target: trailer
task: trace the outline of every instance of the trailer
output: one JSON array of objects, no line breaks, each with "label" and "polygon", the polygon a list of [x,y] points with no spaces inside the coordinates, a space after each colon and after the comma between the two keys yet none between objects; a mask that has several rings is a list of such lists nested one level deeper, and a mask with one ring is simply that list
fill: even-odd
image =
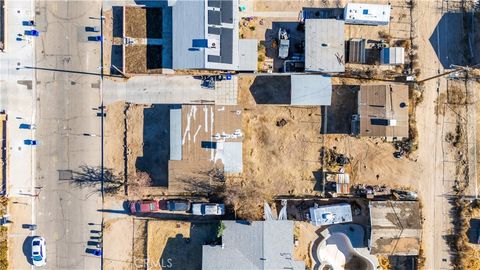
[{"label": "trailer", "polygon": [[391,6],[389,5],[368,4],[356,3],[348,3],[344,10],[344,18],[346,24],[374,25],[388,25],[390,21]]}]

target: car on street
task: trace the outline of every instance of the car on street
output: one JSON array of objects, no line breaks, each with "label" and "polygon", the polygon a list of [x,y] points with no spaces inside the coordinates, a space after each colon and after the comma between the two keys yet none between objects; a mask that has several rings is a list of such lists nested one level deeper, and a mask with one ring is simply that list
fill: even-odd
[{"label": "car on street", "polygon": [[102,254],[102,250],[98,249],[87,248],[85,251],[86,253],[91,254],[95,256],[101,256]]},{"label": "car on street", "polygon": [[159,210],[159,205],[158,201],[154,200],[139,200],[135,201],[131,201],[129,205],[130,211],[132,214],[139,213],[145,213],[154,212]]},{"label": "car on street", "polygon": [[102,40],[102,36],[88,36],[88,41],[100,41]]},{"label": "car on street", "polygon": [[224,204],[210,203],[193,203],[192,206],[192,214],[195,215],[203,215],[201,216],[210,215],[224,215],[225,213],[225,206]]},{"label": "car on street", "polygon": [[160,200],[159,202],[159,206],[161,210],[176,211],[186,212],[187,211],[190,209],[190,203],[188,200],[178,199],[170,199],[166,200]]},{"label": "car on street", "polygon": [[35,236],[32,240],[31,249],[32,254],[31,258],[32,258],[33,265],[38,267],[45,266],[46,264],[46,243],[44,238],[39,236]]},{"label": "car on street", "polygon": [[29,124],[23,123],[22,122],[19,126],[19,129],[35,129],[36,127],[37,126]]},{"label": "car on street", "polygon": [[37,141],[36,140],[26,139],[25,138],[24,143],[25,145],[29,145],[33,146],[37,145]]},{"label": "car on street", "polygon": [[85,27],[85,31],[88,32],[100,32],[100,27],[96,26],[92,27],[89,26]]},{"label": "car on street", "polygon": [[36,30],[25,30],[24,33],[24,35],[29,36],[39,36],[39,32]]}]

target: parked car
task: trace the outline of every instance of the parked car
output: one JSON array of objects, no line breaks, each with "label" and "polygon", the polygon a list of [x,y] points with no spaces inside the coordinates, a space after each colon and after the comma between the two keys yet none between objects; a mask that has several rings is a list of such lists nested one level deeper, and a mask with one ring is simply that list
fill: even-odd
[{"label": "parked car", "polygon": [[36,140],[26,139],[25,138],[24,143],[25,145],[29,145],[33,146],[37,145],[37,141]]},{"label": "parked car", "polygon": [[188,200],[176,199],[171,199],[167,200],[163,200],[159,201],[159,205],[160,209],[164,210],[173,211],[180,211],[185,212],[189,210],[190,208],[190,203]]},{"label": "parked car", "polygon": [[22,122],[19,126],[19,129],[35,129],[36,127],[37,126],[29,124],[23,123]]},{"label": "parked car", "polygon": [[25,30],[24,33],[24,35],[29,36],[39,36],[39,32],[36,30]]},{"label": "parked car", "polygon": [[102,36],[88,36],[88,41],[100,41],[102,40]]},{"label": "parked car", "polygon": [[131,213],[143,213],[154,212],[159,210],[159,206],[158,201],[154,200],[140,200],[136,201],[132,201],[129,205]]},{"label": "parked car", "polygon": [[192,206],[192,214],[195,215],[203,215],[201,216],[208,215],[224,215],[225,213],[225,206],[224,204],[210,203],[193,203]]},{"label": "parked car", "polygon": [[32,20],[28,21],[22,21],[22,25],[25,26],[35,26],[35,22]]},{"label": "parked car", "polygon": [[46,265],[46,243],[44,238],[39,236],[35,236],[32,240],[31,248],[32,254],[32,261],[34,266],[40,267]]},{"label": "parked car", "polygon": [[98,249],[87,248],[85,251],[86,253],[91,254],[95,256],[101,256],[102,254],[102,250]]},{"label": "parked car", "polygon": [[93,27],[87,26],[86,28],[85,26],[85,31],[88,32],[100,32],[100,27],[97,26]]}]

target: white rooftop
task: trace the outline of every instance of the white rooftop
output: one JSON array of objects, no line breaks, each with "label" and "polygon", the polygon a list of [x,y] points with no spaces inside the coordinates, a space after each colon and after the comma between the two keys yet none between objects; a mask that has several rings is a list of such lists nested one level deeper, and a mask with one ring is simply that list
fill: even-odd
[{"label": "white rooftop", "polygon": [[331,77],[320,75],[291,75],[291,105],[331,105],[332,86]]},{"label": "white rooftop", "polygon": [[305,22],[305,71],[338,72],[345,72],[345,49],[344,42],[344,21],[332,19],[307,19]]},{"label": "white rooftop", "polygon": [[351,222],[352,220],[352,215],[351,206],[345,202],[341,204],[320,206],[316,207],[310,207],[310,215],[311,223],[316,226],[328,225],[335,224]]},{"label": "white rooftop", "polygon": [[382,25],[386,25],[389,23],[390,19],[391,6],[389,5],[367,4],[359,3],[348,3],[344,9],[344,13],[345,23],[350,24],[359,24]]}]

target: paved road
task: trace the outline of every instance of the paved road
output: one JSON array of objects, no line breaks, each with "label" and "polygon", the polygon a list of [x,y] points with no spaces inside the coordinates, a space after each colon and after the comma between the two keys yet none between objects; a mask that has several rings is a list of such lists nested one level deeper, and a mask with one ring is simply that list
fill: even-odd
[{"label": "paved road", "polygon": [[38,234],[44,236],[48,244],[48,269],[100,269],[100,259],[84,253],[89,236],[89,229],[95,229],[87,223],[101,223],[101,214],[96,210],[101,208],[101,195],[93,189],[80,189],[73,186],[71,181],[59,180],[59,172],[65,170],[78,171],[81,165],[100,166],[101,152],[100,136],[83,136],[84,133],[99,135],[101,131],[100,120],[92,108],[100,106],[100,78],[96,76],[67,72],[72,70],[98,73],[97,67],[100,66],[100,43],[86,41],[87,35],[84,30],[84,26],[99,26],[101,21],[89,19],[90,16],[100,17],[101,1],[36,1],[36,22],[41,33],[36,45],[36,60],[35,67],[54,69],[59,71],[36,70],[37,90],[36,114],[38,127],[36,133],[37,138],[40,142],[36,152],[36,186],[42,187],[37,203],[36,217],[38,226]]}]

